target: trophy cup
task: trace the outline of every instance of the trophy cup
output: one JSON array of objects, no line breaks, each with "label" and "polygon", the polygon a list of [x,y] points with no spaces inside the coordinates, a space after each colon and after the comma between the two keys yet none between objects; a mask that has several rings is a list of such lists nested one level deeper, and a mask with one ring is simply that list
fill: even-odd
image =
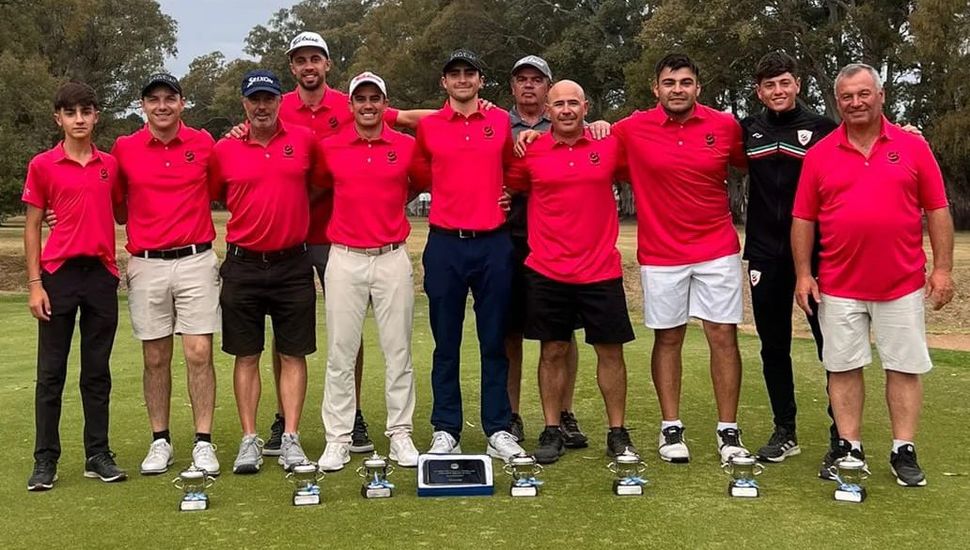
[{"label": "trophy cup", "polygon": [[838,501],[860,503],[866,499],[867,494],[866,490],[862,485],[862,481],[869,477],[869,472],[866,468],[865,462],[853,456],[849,455],[838,460],[830,469],[838,485],[834,493],[834,499]]},{"label": "trophy cup", "polygon": [[173,480],[173,484],[184,493],[179,505],[179,511],[188,511],[207,510],[209,503],[208,497],[205,492],[214,483],[215,478],[207,474],[204,470],[198,469],[194,465],[189,468],[181,472],[178,477]]},{"label": "trophy cup", "polygon": [[534,497],[538,495],[538,488],[543,482],[535,477],[543,471],[542,466],[538,464],[533,456],[525,454],[519,454],[511,457],[503,467],[504,472],[512,477],[512,483],[510,487],[510,495],[513,497]]},{"label": "trophy cup", "polygon": [[754,476],[760,475],[765,469],[763,465],[757,462],[755,458],[749,454],[738,454],[730,457],[729,461],[722,465],[722,469],[732,477],[728,487],[728,494],[732,497],[752,498],[760,496],[759,486]]},{"label": "trophy cup", "polygon": [[640,475],[646,470],[646,466],[638,454],[629,452],[625,452],[616,456],[614,460],[607,466],[609,470],[615,474],[615,478],[613,482],[613,491],[615,495],[622,496],[638,496],[643,494],[643,487],[648,481]]},{"label": "trophy cup", "polygon": [[394,485],[387,480],[388,476],[392,473],[394,469],[387,459],[375,452],[371,457],[365,459],[360,467],[356,470],[358,475],[366,481],[361,488],[361,495],[366,498],[387,498],[392,496]]},{"label": "trophy cup", "polygon": [[323,479],[324,474],[318,471],[317,464],[310,462],[306,462],[292,466],[290,473],[284,477],[295,487],[292,500],[294,506],[317,505],[321,503],[319,481]]}]

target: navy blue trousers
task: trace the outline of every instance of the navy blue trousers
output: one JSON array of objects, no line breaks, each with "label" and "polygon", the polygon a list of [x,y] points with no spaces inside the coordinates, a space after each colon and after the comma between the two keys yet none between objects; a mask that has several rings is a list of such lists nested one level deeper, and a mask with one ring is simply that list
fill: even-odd
[{"label": "navy blue trousers", "polygon": [[507,389],[508,363],[504,345],[506,322],[512,275],[512,245],[508,232],[502,231],[471,239],[465,239],[452,235],[430,232],[423,256],[424,274],[424,288],[429,300],[430,323],[435,343],[432,372],[433,405],[431,421],[436,431],[445,431],[459,439],[463,424],[462,399],[460,383],[460,351],[468,290],[472,291],[481,358],[481,423],[487,437],[509,427],[511,412]]}]

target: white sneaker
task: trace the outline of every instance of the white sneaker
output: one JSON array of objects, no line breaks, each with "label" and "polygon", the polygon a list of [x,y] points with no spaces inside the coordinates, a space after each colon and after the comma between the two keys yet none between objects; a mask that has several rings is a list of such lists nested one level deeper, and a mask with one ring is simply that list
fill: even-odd
[{"label": "white sneaker", "polygon": [[220,465],[215,453],[216,446],[208,442],[199,441],[196,442],[192,452],[193,462],[196,468],[204,470],[208,475],[217,476],[220,474]]},{"label": "white sneaker", "polygon": [[507,462],[511,457],[520,454],[526,454],[523,448],[517,442],[516,437],[506,431],[499,431],[488,437],[488,446],[486,451],[489,456],[501,459]]},{"label": "white sneaker", "polygon": [[299,434],[295,433],[284,433],[281,438],[281,453],[278,459],[278,463],[282,466],[285,471],[289,472],[294,465],[309,462],[299,440]]},{"label": "white sneaker", "polygon": [[460,445],[454,437],[447,432],[443,431],[435,431],[433,434],[432,444],[428,451],[429,454],[458,454],[462,453]]},{"label": "white sneaker", "polygon": [[253,474],[258,473],[263,462],[262,453],[264,442],[255,434],[251,434],[243,437],[241,441],[238,453],[233,465],[233,474]]},{"label": "white sneaker", "polygon": [[142,475],[154,475],[166,472],[171,465],[174,464],[173,448],[171,444],[164,439],[158,439],[153,441],[144,460],[141,464],[140,471]]},{"label": "white sneaker", "polygon": [[741,433],[741,429],[731,428],[727,428],[716,432],[718,445],[718,450],[722,464],[728,463],[731,457],[737,455],[745,455],[749,454],[740,439]]},{"label": "white sneaker", "polygon": [[673,463],[688,463],[690,459],[689,450],[684,440],[683,434],[686,429],[682,426],[671,426],[660,431],[658,447],[658,452],[662,460]]},{"label": "white sneaker", "polygon": [[341,470],[351,460],[350,456],[349,445],[345,443],[328,443],[318,462],[318,467],[320,471],[331,472]]},{"label": "white sneaker", "polygon": [[418,462],[419,453],[414,444],[410,434],[403,432],[392,434],[390,441],[390,445],[389,458],[397,463],[401,467],[416,467]]}]

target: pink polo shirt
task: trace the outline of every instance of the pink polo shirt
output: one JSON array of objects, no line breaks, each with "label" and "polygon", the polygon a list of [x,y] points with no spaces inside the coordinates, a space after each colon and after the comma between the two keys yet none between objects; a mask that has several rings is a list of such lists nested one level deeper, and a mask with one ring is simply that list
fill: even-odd
[{"label": "pink polo shirt", "polygon": [[926,141],[921,137],[906,133],[883,117],[881,134],[866,157],[849,142],[844,124],[809,150],[805,158],[796,194],[792,216],[817,223],[821,237],[820,262],[818,280],[820,291],[833,296],[870,301],[890,301],[914,292],[924,286],[926,258],[923,247],[923,211],[948,207],[948,202],[940,169]]},{"label": "pink polo shirt", "polygon": [[127,250],[134,254],[147,250],[161,250],[214,241],[215,233],[211,213],[207,175],[209,159],[215,142],[207,132],[181,124],[175,138],[165,144],[154,137],[147,126],[130,135],[119,137],[112,148],[112,155],[117,159],[122,176],[120,180],[127,199],[128,220],[126,226],[128,239]]},{"label": "pink polo shirt", "polygon": [[53,275],[68,259],[84,256],[97,257],[115,277],[119,277],[115,249],[115,227],[113,206],[122,200],[116,160],[111,155],[102,152],[92,145],[93,155],[85,167],[66,156],[62,141],[53,148],[35,156],[30,162],[21,201],[40,209],[51,209],[57,214],[57,224],[52,228],[42,249],[40,261],[42,270]]},{"label": "pink polo shirt", "polygon": [[687,265],[715,259],[740,252],[738,235],[733,225],[726,182],[729,165],[740,167],[746,166],[740,125],[732,115],[697,104],[691,117],[682,123],[671,120],[661,106],[645,111],[638,111],[613,125],[613,132],[623,143],[629,168],[638,221],[638,261],[641,265],[662,266]]},{"label": "pink polo shirt", "polygon": [[468,116],[455,112],[447,101],[443,108],[419,122],[417,132],[417,147],[415,173],[421,188],[431,187],[432,201],[429,223],[442,228],[485,231],[499,228],[505,221],[505,215],[498,203],[503,191],[503,170],[514,158],[512,135],[510,130],[508,112],[499,108],[483,109],[479,104],[479,109]]}]

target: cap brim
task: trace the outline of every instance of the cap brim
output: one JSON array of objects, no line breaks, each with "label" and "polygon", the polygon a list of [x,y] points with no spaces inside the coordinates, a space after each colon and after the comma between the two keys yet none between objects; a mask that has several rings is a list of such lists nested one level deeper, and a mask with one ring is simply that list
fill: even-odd
[{"label": "cap brim", "polygon": [[317,44],[313,43],[305,43],[293,47],[287,50],[285,56],[289,57],[296,51],[302,48],[306,48],[306,47],[318,49],[329,59],[329,52],[323,47]]},{"label": "cap brim", "polygon": [[443,74],[451,67],[457,63],[464,63],[474,68],[479,72],[483,72],[482,68],[479,63],[470,59],[462,57],[458,57],[450,59],[443,67],[442,70]]},{"label": "cap brim", "polygon": [[531,63],[523,63],[516,66],[512,69],[511,74],[516,74],[520,70],[524,68],[533,68],[539,72],[547,78],[551,79],[551,74],[541,67]]},{"label": "cap brim", "polygon": [[181,96],[183,91],[171,83],[166,81],[161,80],[157,80],[149,83],[141,89],[141,97],[145,97],[152,89],[159,86],[163,86],[168,88]]},{"label": "cap brim", "polygon": [[281,90],[271,87],[262,85],[258,85],[246,90],[243,94],[244,97],[248,97],[258,92],[267,92],[279,96],[281,95]]},{"label": "cap brim", "polygon": [[358,82],[349,90],[349,94],[353,94],[359,87],[365,84],[372,84],[380,90],[382,94],[387,95],[387,93],[383,86],[379,83],[373,80],[363,80]]}]

